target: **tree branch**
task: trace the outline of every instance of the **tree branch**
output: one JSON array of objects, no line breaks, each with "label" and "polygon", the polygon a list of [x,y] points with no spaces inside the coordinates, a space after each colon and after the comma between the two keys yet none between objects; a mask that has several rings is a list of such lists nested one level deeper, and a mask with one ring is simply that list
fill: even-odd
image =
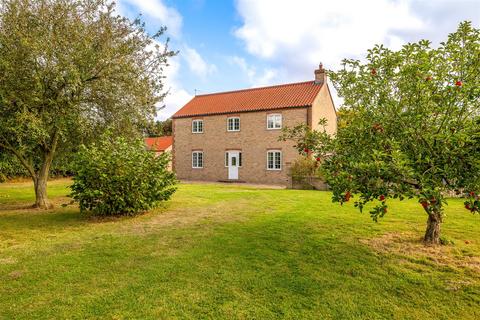
[{"label": "tree branch", "polygon": [[[30,174],[33,179],[34,179],[37,177],[33,168],[28,162],[22,155],[19,151],[14,148],[7,142],[4,143],[0,142],[0,147],[5,148],[3,149],[9,150],[17,157],[22,164],[27,170]],[[4,141],[6,140],[4,139],[3,139]]]}]

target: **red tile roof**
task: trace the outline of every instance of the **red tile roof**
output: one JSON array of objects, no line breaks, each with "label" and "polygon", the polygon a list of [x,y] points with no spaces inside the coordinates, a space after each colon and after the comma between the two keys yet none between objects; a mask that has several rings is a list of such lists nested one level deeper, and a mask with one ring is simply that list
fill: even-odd
[{"label": "red tile roof", "polygon": [[145,138],[144,140],[148,150],[157,152],[164,151],[173,144],[173,137],[171,136],[162,136],[164,137],[159,137]]},{"label": "red tile roof", "polygon": [[292,107],[300,107],[311,106],[314,100],[322,86],[321,84],[317,84],[313,81],[294,83],[272,86],[209,94],[201,95],[197,95],[182,108],[173,115],[173,118],[177,118],[194,116],[220,114],[253,111],[280,109]]}]

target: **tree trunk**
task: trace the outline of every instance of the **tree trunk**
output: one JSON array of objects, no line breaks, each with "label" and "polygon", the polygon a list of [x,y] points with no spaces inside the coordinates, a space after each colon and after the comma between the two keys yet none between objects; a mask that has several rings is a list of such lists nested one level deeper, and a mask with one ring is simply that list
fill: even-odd
[{"label": "tree trunk", "polygon": [[48,209],[52,207],[48,200],[47,193],[47,180],[48,176],[37,176],[34,180],[35,196],[36,198],[34,206],[35,208]]},{"label": "tree trunk", "polygon": [[53,152],[46,152],[44,155],[44,160],[38,172],[33,179],[34,183],[36,199],[34,207],[44,209],[48,209],[53,207],[48,200],[47,193],[47,183],[51,164],[53,160]]},{"label": "tree trunk", "polygon": [[47,196],[47,182],[51,165],[55,154],[59,138],[60,137],[58,129],[55,129],[53,133],[50,146],[42,146],[43,151],[43,162],[38,172],[35,172],[32,160],[28,158],[18,150],[13,147],[12,145],[7,142],[0,141],[0,146],[5,148],[13,153],[27,170],[32,178],[34,185],[36,200],[33,207],[38,208],[46,209],[54,207],[49,202]]},{"label": "tree trunk", "polygon": [[442,218],[441,213],[437,212],[433,212],[428,214],[427,227],[424,238],[424,243],[427,244],[432,245],[436,245],[440,244],[440,228],[442,220]]}]

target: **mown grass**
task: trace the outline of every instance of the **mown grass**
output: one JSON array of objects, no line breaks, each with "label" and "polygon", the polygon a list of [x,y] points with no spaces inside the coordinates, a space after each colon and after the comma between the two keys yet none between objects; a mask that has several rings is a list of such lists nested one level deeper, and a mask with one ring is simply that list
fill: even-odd
[{"label": "mown grass", "polygon": [[372,222],[367,214],[361,214],[351,205],[341,206],[332,203],[328,192],[256,189],[246,186],[241,187],[210,184],[182,184],[172,200],[164,207],[134,218],[94,219],[82,216],[75,207],[62,208],[59,204],[68,202],[68,179],[49,183],[49,194],[58,207],[54,210],[39,211],[26,208],[34,200],[31,183],[0,184],[0,318],[13,319],[51,318],[170,319],[174,318],[191,319],[217,318],[224,319],[480,319],[480,217],[465,213],[460,200],[451,199],[442,233],[456,244],[439,248],[425,248],[419,241],[423,234],[426,218],[418,204],[413,201],[392,202],[388,215],[378,223]]}]

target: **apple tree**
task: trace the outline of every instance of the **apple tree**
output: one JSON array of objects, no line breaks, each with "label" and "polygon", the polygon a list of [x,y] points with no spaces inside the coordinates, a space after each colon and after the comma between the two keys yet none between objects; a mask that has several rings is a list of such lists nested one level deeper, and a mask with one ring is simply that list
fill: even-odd
[{"label": "apple tree", "polygon": [[342,203],[354,198],[356,207],[362,210],[367,203],[374,203],[370,214],[375,221],[387,213],[389,199],[417,198],[421,209],[427,214],[427,226],[424,238],[426,244],[440,244],[440,230],[448,195],[465,195],[465,209],[472,213],[480,213],[480,30],[473,27],[470,22],[464,22],[435,49],[428,40],[407,44],[397,51],[392,51],[379,44],[367,52],[365,63],[350,59],[343,60],[343,68],[336,72],[330,72],[331,79],[340,97],[344,98],[344,107],[349,109],[347,125],[339,127],[336,136],[329,136],[323,131],[312,131],[306,126],[285,129],[283,139],[295,139],[299,152],[311,154],[321,160],[322,172],[333,192],[333,200]]},{"label": "apple tree", "polygon": [[154,106],[164,98],[163,83],[163,71],[168,58],[176,54],[168,49],[168,39],[162,44],[158,42],[164,32],[164,28],[154,35],[148,35],[141,20],[132,20],[116,15],[114,3],[106,0],[0,0],[0,152],[12,153],[26,169],[34,182],[37,207],[46,208],[50,206],[47,196],[47,180],[52,162],[58,152],[73,149],[88,138],[96,137],[107,128],[120,134],[135,133],[149,121],[153,120],[156,110]]}]

